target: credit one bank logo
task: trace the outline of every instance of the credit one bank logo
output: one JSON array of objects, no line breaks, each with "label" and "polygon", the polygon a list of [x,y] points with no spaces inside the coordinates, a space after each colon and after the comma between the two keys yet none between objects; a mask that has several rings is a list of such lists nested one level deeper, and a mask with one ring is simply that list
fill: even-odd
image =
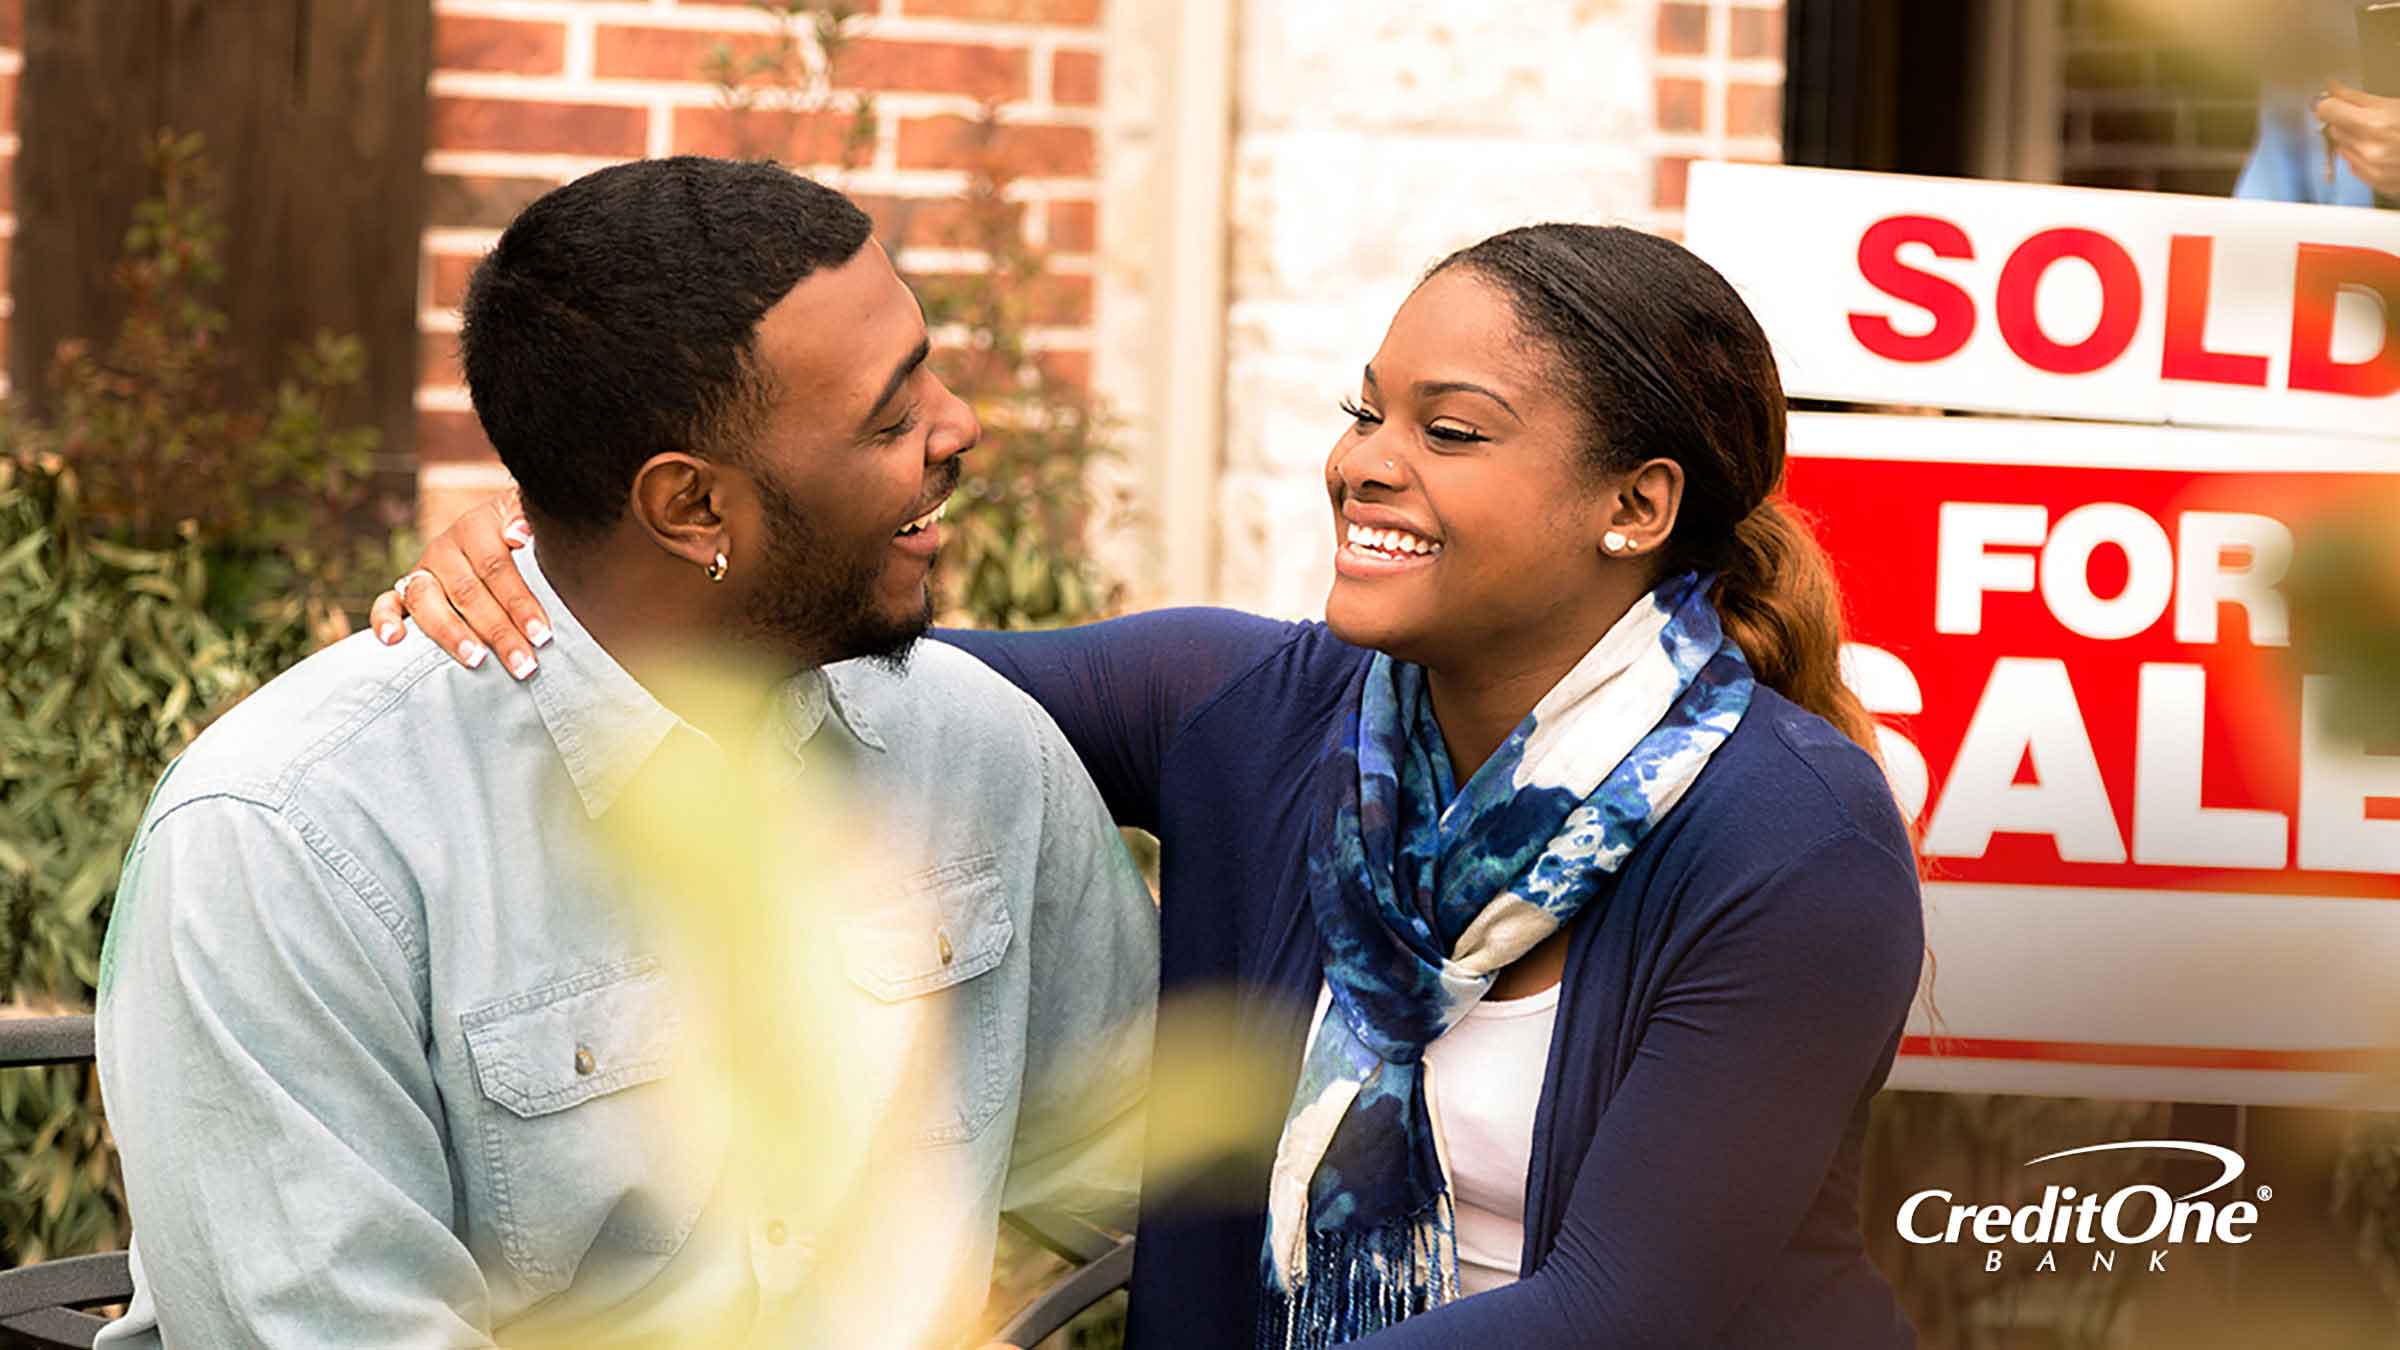
[{"label": "credit one bank logo", "polygon": [[[1961,1202],[1950,1190],[1917,1191],[1900,1206],[1896,1218],[1897,1234],[1912,1244],[1981,1247],[1987,1272],[2004,1270],[2012,1254],[2004,1244],[2040,1250],[2036,1271],[2057,1271],[2060,1248],[2089,1249],[2089,1269],[2113,1273],[2120,1252],[2130,1247],[2144,1253],[2136,1269],[2162,1273],[2172,1249],[2190,1243],[2246,1244],[2260,1215],[2257,1202],[2271,1199],[2271,1187],[2258,1186],[2253,1201],[2232,1188],[2247,1166],[2239,1153],[2219,1145],[2177,1140],[2137,1140],[2070,1149],[2027,1160],[2026,1167],[2084,1155],[2122,1151],[2163,1151],[2195,1154],[2215,1161],[2222,1170],[2212,1183],[2177,1197],[2148,1182],[2129,1186],[2108,1194],[2081,1193],[2073,1186],[2047,1186],[2039,1202],[2018,1206]],[[2020,1260],[2033,1260],[2031,1249],[2012,1253]],[[2082,1252],[2075,1252],[2074,1265],[2084,1265]]]}]

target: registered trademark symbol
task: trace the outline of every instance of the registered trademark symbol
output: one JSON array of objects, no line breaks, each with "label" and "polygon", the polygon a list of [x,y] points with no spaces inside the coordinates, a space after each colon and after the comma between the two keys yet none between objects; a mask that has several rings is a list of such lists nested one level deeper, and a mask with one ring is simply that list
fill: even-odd
[{"label": "registered trademark symbol", "polygon": [[2272,1186],[2262,1184],[2257,1188],[2256,1197],[2259,1201],[2270,1201],[2273,1196]]}]

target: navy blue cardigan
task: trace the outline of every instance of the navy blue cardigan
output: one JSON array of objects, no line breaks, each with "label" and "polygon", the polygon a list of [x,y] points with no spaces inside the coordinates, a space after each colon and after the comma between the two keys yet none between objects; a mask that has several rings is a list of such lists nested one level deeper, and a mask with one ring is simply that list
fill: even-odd
[{"label": "navy blue cardigan", "polygon": [[[1613,898],[1573,924],[1555,1032],[1534,1126],[1521,1281],[1438,1309],[1355,1343],[1367,1347],[1759,1347],[1763,1350],[1898,1350],[1916,1337],[1863,1248],[1859,1209],[1861,1151],[1869,1101],[1889,1072],[1919,976],[1923,944],[1920,894],[1906,834],[1876,764],[1827,723],[1765,688],[1679,806],[1628,860]],[[1139,1350],[1224,1350],[1253,1343],[1268,1168],[1321,980],[1316,930],[1303,885],[1330,744],[1369,657],[1316,624],[1288,624],[1222,610],[1170,610],[1051,633],[943,632],[1034,696],[1063,728],[1122,823],[1152,829],[1162,841],[1162,1002],[1172,1018],[1180,995],[1230,990],[1241,1042],[1284,1075],[1272,1109],[1246,1121],[1250,1155],[1182,1185],[1146,1187],[1131,1295],[1130,1342]],[[1153,1143],[1179,1126],[1154,1111]]]}]

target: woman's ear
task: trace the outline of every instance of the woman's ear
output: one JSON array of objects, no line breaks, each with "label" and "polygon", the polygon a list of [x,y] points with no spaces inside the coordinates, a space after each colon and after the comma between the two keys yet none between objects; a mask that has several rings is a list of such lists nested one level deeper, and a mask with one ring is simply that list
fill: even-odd
[{"label": "woman's ear", "polygon": [[732,485],[722,465],[677,451],[654,455],[637,470],[628,507],[634,519],[662,550],[697,567],[707,568],[721,552],[732,552],[726,497]]},{"label": "woman's ear", "polygon": [[1674,529],[1684,488],[1684,473],[1679,463],[1664,458],[1644,462],[1622,478],[1607,497],[1607,516],[1602,542],[1604,555],[1623,558],[1656,554],[1664,548]]}]

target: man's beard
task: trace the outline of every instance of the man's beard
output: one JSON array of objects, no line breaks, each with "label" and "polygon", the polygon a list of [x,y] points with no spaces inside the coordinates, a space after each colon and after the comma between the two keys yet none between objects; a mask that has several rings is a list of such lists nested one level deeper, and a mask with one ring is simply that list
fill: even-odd
[{"label": "man's beard", "polygon": [[933,604],[929,586],[915,611],[899,618],[876,612],[875,589],[885,562],[880,551],[865,557],[832,558],[821,535],[782,488],[762,475],[756,479],[768,528],[765,552],[750,585],[745,620],[756,636],[821,663],[868,657],[894,670],[904,669],[913,646],[932,624]]}]

